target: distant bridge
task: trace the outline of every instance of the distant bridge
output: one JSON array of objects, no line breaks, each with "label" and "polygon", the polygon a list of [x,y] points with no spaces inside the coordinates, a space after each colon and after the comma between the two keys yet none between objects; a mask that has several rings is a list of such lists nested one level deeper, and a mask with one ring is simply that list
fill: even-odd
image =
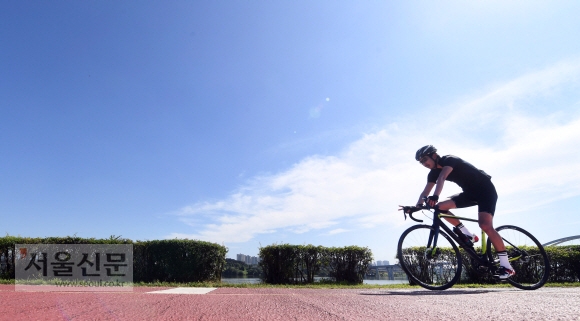
[{"label": "distant bridge", "polygon": [[562,243],[576,239],[580,239],[580,235],[575,235],[577,236],[572,236],[563,238],[548,242],[542,245],[545,246],[543,247],[548,246],[557,245]]},{"label": "distant bridge", "polygon": [[379,272],[384,272],[386,271],[388,275],[388,280],[394,280],[394,277],[395,273],[404,273],[404,272],[400,266],[401,265],[380,265],[376,266],[369,266],[367,272],[368,276],[368,272],[375,271],[376,271],[376,275],[379,280],[380,276]]}]

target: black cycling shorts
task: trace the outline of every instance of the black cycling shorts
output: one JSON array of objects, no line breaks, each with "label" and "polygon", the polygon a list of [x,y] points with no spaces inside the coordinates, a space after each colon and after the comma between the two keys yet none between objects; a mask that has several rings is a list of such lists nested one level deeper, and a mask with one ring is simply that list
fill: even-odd
[{"label": "black cycling shorts", "polygon": [[451,200],[453,200],[457,208],[464,208],[476,205],[478,205],[478,212],[487,212],[494,216],[498,196],[494,186],[491,181],[487,181],[479,186],[476,190],[464,191],[462,193],[456,194],[450,197]]}]

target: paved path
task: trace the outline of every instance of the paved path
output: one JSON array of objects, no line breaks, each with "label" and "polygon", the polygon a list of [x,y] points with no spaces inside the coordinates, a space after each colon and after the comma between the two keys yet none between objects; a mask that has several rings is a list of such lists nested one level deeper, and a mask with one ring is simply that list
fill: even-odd
[{"label": "paved path", "polygon": [[[0,285],[0,320],[366,320],[551,320],[580,320],[580,288],[544,288],[534,291],[525,291],[513,289],[452,289],[440,292],[422,290],[330,289],[240,289],[236,288],[196,289],[200,294],[147,293],[169,289],[136,287],[133,292],[102,293],[92,292],[15,292],[13,286]],[[188,292],[182,288],[177,292]]]}]

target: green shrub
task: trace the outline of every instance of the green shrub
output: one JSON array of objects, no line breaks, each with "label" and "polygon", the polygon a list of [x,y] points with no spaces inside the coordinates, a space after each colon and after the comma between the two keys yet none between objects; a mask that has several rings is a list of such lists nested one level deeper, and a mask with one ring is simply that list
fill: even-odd
[{"label": "green shrub", "polygon": [[368,248],[355,247],[355,246],[340,248],[326,248],[321,246],[305,245],[295,245],[283,244],[281,245],[273,245],[260,248],[260,266],[263,271],[263,278],[264,282],[272,284],[313,283],[314,277],[324,268],[328,269],[329,275],[338,282],[357,283],[361,283],[368,267],[372,259],[372,254]]},{"label": "green shrub", "polygon": [[545,248],[551,262],[551,274],[548,282],[580,282],[580,245],[571,245],[569,246],[549,246]]},{"label": "green shrub", "polygon": [[142,281],[147,282],[159,281],[164,282],[185,282],[218,281],[221,279],[221,273],[225,265],[225,257],[227,250],[225,247],[214,243],[192,240],[174,240],[137,241],[134,245],[134,278],[136,282]]},{"label": "green shrub", "polygon": [[0,238],[0,256],[4,255],[6,266],[0,275],[2,279],[15,279],[14,262],[14,255],[9,255],[9,251],[14,251],[16,244],[133,244],[133,272],[134,282],[151,282],[155,281],[168,282],[186,282],[219,281],[225,264],[225,256],[228,250],[223,246],[212,243],[194,240],[133,241],[112,236],[108,239],[82,238],[74,236],[64,237],[32,238],[8,236]]},{"label": "green shrub", "polygon": [[335,247],[326,249],[324,257],[330,270],[330,276],[334,278],[336,282],[344,282],[354,284],[361,284],[368,269],[369,264],[371,263],[373,258],[370,249],[365,247],[349,246],[350,247],[337,248]]},{"label": "green shrub", "polygon": [[[569,246],[546,246],[545,250],[550,262],[550,274],[548,282],[580,282],[580,245],[571,245]],[[498,282],[487,272],[479,270],[479,262],[474,260],[462,249],[460,249],[463,260],[463,270],[461,282],[466,283],[471,283],[488,284]],[[424,248],[412,248],[405,251],[414,251],[416,256],[422,259]],[[531,248],[530,254],[534,254]],[[525,276],[519,275],[520,278]],[[475,251],[479,251],[478,247]]]},{"label": "green shrub", "polygon": [[271,284],[286,284],[295,283],[298,277],[295,273],[298,267],[297,256],[297,246],[286,244],[281,245],[273,245],[260,248],[259,252],[260,262],[259,264],[263,271],[263,282]]},{"label": "green shrub", "polygon": [[82,238],[77,236],[57,237],[37,238],[14,236],[8,235],[4,237],[0,237],[0,257],[4,257],[4,265],[0,271],[0,279],[15,279],[15,265],[13,252],[16,244],[132,244],[131,240],[113,236],[108,239]]}]

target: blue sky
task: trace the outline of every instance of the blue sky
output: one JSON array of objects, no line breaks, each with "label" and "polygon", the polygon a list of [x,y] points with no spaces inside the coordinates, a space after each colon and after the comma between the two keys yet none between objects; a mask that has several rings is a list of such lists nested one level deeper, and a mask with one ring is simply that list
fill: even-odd
[{"label": "blue sky", "polygon": [[[424,186],[427,172],[412,159],[417,148],[434,143],[443,154],[456,154],[491,174],[500,194],[495,225],[514,224],[530,230],[543,242],[580,233],[580,217],[575,207],[580,199],[580,40],[579,2],[573,1],[544,2],[384,1],[230,1],[210,2],[96,1],[0,2],[0,213],[5,234],[27,236],[57,236],[108,237],[115,234],[132,239],[195,238],[227,245],[229,258],[241,253],[256,255],[260,245],[283,243],[333,246],[356,245],[371,247],[376,259],[394,261],[396,240],[409,224],[396,209],[398,204],[413,204]],[[458,189],[448,182],[442,195],[452,195]],[[474,216],[475,208],[458,212]]]}]

